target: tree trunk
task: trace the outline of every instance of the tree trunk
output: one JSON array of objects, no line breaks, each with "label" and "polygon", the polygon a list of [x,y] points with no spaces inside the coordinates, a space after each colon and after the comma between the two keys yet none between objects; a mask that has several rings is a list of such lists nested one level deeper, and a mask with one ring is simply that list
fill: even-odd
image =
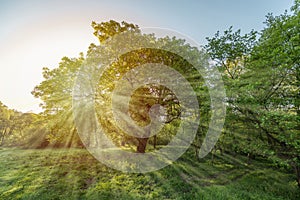
[{"label": "tree trunk", "polygon": [[214,165],[214,156],[215,158],[214,154],[216,153],[216,151],[214,147],[211,151],[211,164]]},{"label": "tree trunk", "polygon": [[294,166],[295,170],[296,176],[298,186],[300,189],[300,166],[295,165],[295,168]]},{"label": "tree trunk", "polygon": [[195,147],[194,145],[195,155],[197,160],[199,161],[200,160],[199,155],[199,147]]},{"label": "tree trunk", "polygon": [[7,128],[5,128],[2,133],[0,139],[0,145],[1,147],[4,143],[5,137],[7,132]]},{"label": "tree trunk", "polygon": [[137,141],[138,139],[137,153],[145,153],[145,149],[146,149],[147,142],[149,138],[138,138]]},{"label": "tree trunk", "polygon": [[153,141],[153,145],[154,149],[156,149],[157,139],[157,135],[154,135]]},{"label": "tree trunk", "polygon": [[76,133],[76,129],[74,128],[71,133],[71,135],[68,141],[67,142],[67,148],[71,148],[74,141],[72,140],[74,140],[74,136]]},{"label": "tree trunk", "polygon": [[247,164],[248,166],[251,162],[251,157],[249,152],[247,155]]}]

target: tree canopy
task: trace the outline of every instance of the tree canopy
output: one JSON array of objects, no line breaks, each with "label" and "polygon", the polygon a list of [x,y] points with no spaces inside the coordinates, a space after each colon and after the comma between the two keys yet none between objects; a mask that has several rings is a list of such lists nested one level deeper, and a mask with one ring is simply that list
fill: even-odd
[{"label": "tree canopy", "polygon": [[279,16],[267,15],[266,26],[260,33],[260,37],[257,40],[258,33],[254,31],[244,35],[238,30],[234,33],[232,27],[225,31],[223,36],[218,33],[212,38],[207,38],[208,42],[206,49],[217,64],[217,67],[222,71],[227,91],[228,106],[227,121],[225,128],[225,136],[220,142],[220,147],[230,151],[235,151],[246,154],[251,157],[258,156],[272,160],[275,165],[289,167],[293,167],[297,176],[298,183],[300,186],[300,156],[300,129],[299,125],[300,119],[299,97],[300,92],[299,77],[299,71],[300,39],[299,37],[300,25],[299,1],[296,1],[291,14],[285,13]]}]

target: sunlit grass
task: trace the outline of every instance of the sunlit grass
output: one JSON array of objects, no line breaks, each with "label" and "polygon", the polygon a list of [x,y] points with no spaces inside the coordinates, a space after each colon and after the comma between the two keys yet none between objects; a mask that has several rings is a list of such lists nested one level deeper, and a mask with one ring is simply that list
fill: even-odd
[{"label": "sunlit grass", "polygon": [[222,156],[220,155],[215,156],[214,165],[208,156],[205,160],[196,161],[192,151],[189,151],[173,164],[161,170],[145,174],[129,174],[120,172],[109,168],[99,162],[94,158],[84,149],[56,149],[34,150],[6,149],[0,149],[0,156],[1,161],[0,168],[0,199],[121,199],[299,199],[300,193],[293,176],[284,171],[280,171],[270,168],[269,164],[255,161],[250,165],[245,165],[246,158],[240,156],[234,157],[227,155]]}]

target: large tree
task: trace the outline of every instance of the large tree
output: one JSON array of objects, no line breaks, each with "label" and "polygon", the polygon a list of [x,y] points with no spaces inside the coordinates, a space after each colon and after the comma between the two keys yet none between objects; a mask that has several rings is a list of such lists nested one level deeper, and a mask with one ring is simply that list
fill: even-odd
[{"label": "large tree", "polygon": [[[100,78],[96,75],[100,72],[96,68],[90,69],[96,71],[90,72],[87,78],[92,84],[97,85],[94,93],[97,114],[99,121],[106,130],[106,132],[115,143],[121,146],[127,143],[136,146],[136,151],[142,153],[146,151],[147,142],[151,142],[156,148],[156,144],[163,140],[166,145],[172,136],[168,135],[180,122],[180,106],[175,94],[168,88],[158,84],[152,84],[144,86],[135,91],[130,104],[130,116],[135,122],[141,126],[146,126],[149,122],[149,109],[155,104],[160,104],[168,111],[164,122],[169,124],[156,136],[142,138],[129,136],[121,130],[112,115],[111,104],[111,98],[116,82],[125,74],[137,66],[147,63],[154,63],[166,65],[171,67],[183,74],[198,94],[199,101],[203,105],[208,104],[207,93],[203,84],[203,78],[200,76],[195,76],[197,70],[183,58],[173,53],[157,49],[145,49],[147,48],[129,52],[112,61],[109,66]],[[132,31],[144,40],[173,48],[192,59],[203,62],[207,61],[202,51],[190,46],[183,40],[168,37],[162,38],[156,38],[153,34],[143,35],[137,25],[124,22],[120,23],[112,21],[99,23],[93,22],[94,34],[99,40],[99,45],[91,44],[85,59],[82,54],[79,58],[72,59],[64,57],[58,68],[51,70],[45,67],[43,73],[45,80],[33,90],[34,97],[42,98],[45,118],[49,119],[49,139],[53,142],[59,142],[70,146],[77,137],[77,133],[72,116],[72,95],[75,78],[78,78],[78,70],[84,65],[94,66],[105,65],[105,59],[112,56],[120,50],[118,46],[111,48],[106,46],[106,41],[123,32],[128,32]],[[124,45],[140,45],[139,41],[135,41]],[[86,145],[91,145],[87,141]],[[101,97],[101,103],[98,102]]]},{"label": "large tree", "polygon": [[[136,67],[149,63],[154,63],[168,66],[180,72],[191,84],[195,91],[205,88],[203,85],[203,78],[194,74],[200,74],[191,64],[182,57],[171,52],[163,50],[165,46],[175,49],[191,59],[197,60],[200,65],[207,61],[204,56],[203,52],[186,44],[184,40],[166,37],[162,38],[157,38],[152,34],[142,34],[138,27],[124,22],[121,24],[112,21],[92,24],[95,29],[95,35],[99,38],[100,46],[92,46],[89,51],[87,57],[87,65],[96,66],[100,64],[104,65],[102,60],[108,60],[123,48],[131,48],[143,46],[143,42],[150,44],[154,44],[162,48],[139,48],[121,55],[118,59],[113,59],[109,62],[110,66],[106,68],[99,80],[96,79],[97,84],[96,95],[96,107],[98,117],[102,125],[106,131],[115,142],[121,144],[133,142],[136,147],[136,151],[140,153],[145,153],[147,143],[150,142],[156,147],[157,139],[163,137],[166,145],[170,141],[170,137],[166,140],[166,134],[170,129],[174,129],[180,122],[180,105],[176,96],[170,89],[159,84],[148,84],[136,90],[130,102],[129,116],[140,126],[147,126],[150,122],[150,115],[149,117],[150,108],[155,104],[159,104],[165,108],[167,113],[164,123],[169,125],[164,126],[161,132],[151,138],[149,132],[142,138],[129,136],[118,127],[119,123],[115,121],[111,107],[112,101],[111,97],[118,81],[124,79],[124,75],[130,71],[134,72]],[[117,44],[112,46],[107,46],[106,40],[110,39],[124,30],[135,33],[135,40],[119,40]],[[126,77],[131,85],[138,81],[135,77]],[[198,96],[202,105],[208,103],[207,99],[201,98],[199,91]],[[157,71],[146,77],[149,81],[152,75],[161,73]],[[177,132],[173,130],[173,134]]]},{"label": "large tree", "polygon": [[214,38],[208,38],[208,44],[206,48],[223,73],[228,96],[227,98],[229,107],[224,139],[220,141],[220,145],[224,148],[254,156],[260,156],[272,160],[276,165],[292,167],[296,172],[298,185],[300,186],[300,156],[299,97],[300,88],[299,81],[299,70],[300,40],[299,36],[300,26],[299,1],[296,1],[291,14],[285,13],[279,16],[268,15],[265,23],[266,27],[261,31],[259,39],[255,40],[255,31],[242,36],[239,31],[233,32],[231,28],[225,32],[222,36],[217,33]]}]

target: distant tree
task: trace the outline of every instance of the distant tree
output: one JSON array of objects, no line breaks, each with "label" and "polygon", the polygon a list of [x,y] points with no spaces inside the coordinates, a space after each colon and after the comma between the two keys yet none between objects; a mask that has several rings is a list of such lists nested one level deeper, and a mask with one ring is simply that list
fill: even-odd
[{"label": "distant tree", "polygon": [[22,113],[12,109],[10,109],[1,102],[0,103],[0,145],[11,146],[18,146],[23,145],[29,135],[27,131],[28,129],[32,124],[33,123],[35,114],[29,113]]},{"label": "distant tree", "polygon": [[11,122],[10,120],[12,112],[1,102],[0,103],[0,146],[4,144],[5,140],[11,132]]}]

